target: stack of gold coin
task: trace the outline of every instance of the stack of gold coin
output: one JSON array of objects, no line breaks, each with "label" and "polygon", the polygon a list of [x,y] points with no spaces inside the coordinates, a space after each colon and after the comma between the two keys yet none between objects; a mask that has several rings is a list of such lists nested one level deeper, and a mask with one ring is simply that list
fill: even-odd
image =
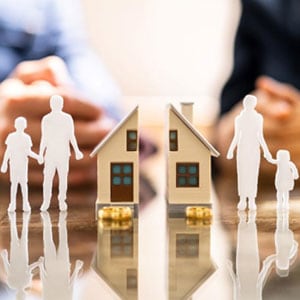
[{"label": "stack of gold coin", "polygon": [[102,220],[122,221],[129,220],[132,218],[132,211],[130,207],[123,207],[115,206],[112,206],[108,207],[104,207],[98,211],[98,218]]},{"label": "stack of gold coin", "polygon": [[212,218],[211,208],[198,206],[194,206],[196,207],[187,207],[185,212],[188,219],[193,219],[209,221],[210,222]]}]

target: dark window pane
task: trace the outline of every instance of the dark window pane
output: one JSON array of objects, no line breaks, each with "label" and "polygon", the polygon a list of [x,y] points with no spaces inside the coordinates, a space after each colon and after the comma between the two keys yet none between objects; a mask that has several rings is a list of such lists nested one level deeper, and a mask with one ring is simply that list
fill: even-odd
[{"label": "dark window pane", "polygon": [[189,174],[196,174],[197,172],[197,166],[196,165],[192,165],[190,166],[189,167]]},{"label": "dark window pane", "polygon": [[132,180],[131,177],[127,176],[123,178],[123,184],[126,185],[131,185],[132,184]]},{"label": "dark window pane", "polygon": [[178,168],[178,173],[183,174],[185,174],[187,170],[186,166],[180,165]]},{"label": "dark window pane", "polygon": [[179,186],[185,186],[186,184],[186,178],[184,177],[180,177],[179,176],[178,181]]},{"label": "dark window pane", "polygon": [[117,176],[114,176],[113,179],[113,185],[120,185],[121,183],[121,178]]},{"label": "dark window pane", "polygon": [[177,138],[177,132],[175,131],[170,131],[170,139],[172,140],[176,140]]},{"label": "dark window pane", "polygon": [[129,139],[132,139],[133,140],[137,139],[137,132],[135,131],[129,131],[128,134]]},{"label": "dark window pane", "polygon": [[127,165],[127,164],[123,166],[123,173],[126,174],[130,174],[132,172],[132,168],[131,165]]},{"label": "dark window pane", "polygon": [[121,170],[121,166],[119,165],[113,165],[112,172],[113,170],[113,174],[120,174]]},{"label": "dark window pane", "polygon": [[134,140],[134,142],[129,142],[128,145],[127,150],[130,151],[136,151],[137,149],[137,144]]},{"label": "dark window pane", "polygon": [[198,185],[197,178],[198,177],[190,177],[189,180],[189,185],[194,186]]}]

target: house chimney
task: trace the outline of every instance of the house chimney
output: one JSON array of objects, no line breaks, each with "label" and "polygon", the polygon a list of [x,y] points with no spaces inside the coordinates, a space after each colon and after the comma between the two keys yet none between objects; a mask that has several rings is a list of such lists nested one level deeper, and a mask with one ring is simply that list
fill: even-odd
[{"label": "house chimney", "polygon": [[181,102],[181,112],[188,121],[192,124],[193,124],[193,104],[195,103],[191,102]]}]

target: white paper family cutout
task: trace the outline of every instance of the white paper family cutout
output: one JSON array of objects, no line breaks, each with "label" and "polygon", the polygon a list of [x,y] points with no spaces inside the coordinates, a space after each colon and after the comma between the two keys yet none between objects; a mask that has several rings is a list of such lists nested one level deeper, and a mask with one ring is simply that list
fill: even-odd
[{"label": "white paper family cutout", "polygon": [[294,180],[298,179],[299,175],[295,164],[290,161],[290,155],[288,150],[278,150],[276,160],[272,159],[272,156],[265,141],[263,134],[263,117],[255,109],[257,102],[256,96],[248,95],[243,99],[243,109],[235,119],[234,130],[234,136],[229,148],[227,155],[227,159],[233,158],[235,148],[237,148],[237,153],[236,157],[237,165],[238,189],[238,194],[240,199],[237,208],[244,211],[247,207],[247,198],[249,210],[256,210],[256,205],[255,201],[257,194],[258,178],[260,162],[260,147],[262,148],[264,155],[268,162],[277,165],[277,169],[275,181],[275,185],[277,192],[277,207],[280,209],[288,209],[289,193],[294,187]]},{"label": "white paper family cutout", "polygon": [[70,148],[70,143],[74,149],[76,160],[83,159],[83,155],[78,147],[74,131],[74,124],[72,116],[62,111],[63,107],[63,98],[58,95],[53,95],[50,100],[51,112],[43,117],[41,127],[42,134],[41,139],[39,155],[31,151],[32,143],[30,136],[23,131],[27,126],[27,122],[25,118],[21,117],[16,118],[15,123],[16,131],[9,134],[5,142],[7,146],[4,156],[1,168],[1,173],[6,173],[9,163],[11,187],[10,204],[8,208],[9,213],[15,211],[16,207],[16,198],[18,185],[21,186],[23,201],[23,211],[30,211],[30,205],[28,199],[28,157],[35,158],[40,164],[44,163],[43,200],[41,211],[45,211],[49,208],[52,194],[52,185],[55,173],[58,172],[59,186],[59,193],[58,197],[60,210],[64,212],[67,208],[66,200],[67,196],[67,180],[69,168]]},{"label": "white paper family cutout", "polygon": [[277,169],[275,179],[275,185],[277,192],[277,209],[289,209],[289,192],[293,190],[294,186],[294,180],[297,180],[299,177],[298,171],[294,163],[290,161],[290,155],[289,151],[285,150],[278,150],[275,161],[274,159],[269,160],[270,163],[277,165]]},{"label": "white paper family cutout", "polygon": [[4,154],[3,162],[1,168],[1,173],[6,173],[9,163],[10,175],[11,186],[10,197],[10,204],[7,211],[11,212],[15,211],[16,207],[16,198],[18,185],[20,185],[23,199],[23,211],[30,211],[31,209],[28,199],[28,157],[36,158],[41,164],[42,159],[35,153],[31,150],[32,142],[30,136],[24,132],[25,128],[27,127],[27,123],[26,119],[22,117],[18,117],[15,121],[15,125],[16,131],[9,134],[5,142],[7,146],[6,150]]},{"label": "white paper family cutout", "polygon": [[59,203],[59,209],[64,212],[67,208],[67,205],[65,201],[67,196],[67,180],[69,168],[70,148],[70,142],[75,152],[75,156],[77,160],[82,159],[83,155],[80,151],[78,147],[74,132],[74,124],[72,116],[62,111],[63,105],[63,98],[57,94],[51,97],[50,102],[51,112],[43,117],[41,127],[42,132],[39,155],[43,157],[44,165],[43,199],[43,202],[41,207],[41,211],[46,211],[49,207],[52,194],[52,185],[55,173],[57,170],[59,181],[59,193],[58,197]]}]

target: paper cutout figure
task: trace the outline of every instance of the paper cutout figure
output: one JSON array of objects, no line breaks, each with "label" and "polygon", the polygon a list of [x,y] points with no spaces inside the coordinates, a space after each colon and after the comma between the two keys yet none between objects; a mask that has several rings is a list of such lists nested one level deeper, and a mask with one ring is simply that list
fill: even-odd
[{"label": "paper cutout figure", "polygon": [[75,266],[72,276],[70,276],[70,270],[71,266],[70,262],[68,242],[67,227],[66,221],[67,213],[65,212],[60,212],[58,225],[59,235],[59,245],[57,251],[53,240],[51,219],[48,212],[42,212],[41,214],[43,225],[44,257],[40,257],[41,264],[39,265],[40,269],[40,276],[43,287],[43,300],[73,300],[73,289],[74,283],[83,265],[83,261],[77,260]]},{"label": "paper cutout figure", "polygon": [[232,159],[234,150],[237,147],[237,164],[238,186],[238,192],[240,199],[238,206],[239,211],[247,208],[247,197],[249,201],[249,210],[256,210],[255,199],[257,195],[257,189],[260,160],[260,145],[262,148],[266,159],[271,159],[271,155],[269,151],[263,135],[263,118],[261,114],[257,113],[255,109],[257,102],[256,96],[248,95],[243,99],[243,109],[239,115],[235,118],[234,132],[234,136],[227,154],[227,159]]},{"label": "paper cutout figure", "polygon": [[55,173],[57,170],[59,181],[59,193],[58,197],[59,203],[59,209],[64,212],[67,208],[66,200],[67,196],[67,180],[69,168],[70,146],[70,142],[75,152],[75,156],[77,160],[82,159],[83,155],[78,147],[74,132],[74,124],[72,116],[62,111],[63,105],[63,98],[57,94],[51,97],[50,102],[51,112],[43,117],[41,126],[42,134],[40,148],[40,156],[44,157],[44,171],[43,194],[43,202],[41,207],[41,211],[46,211],[49,207],[52,194],[52,185]]},{"label": "paper cutout figure", "polygon": [[247,219],[247,213],[244,211],[238,211],[239,221],[237,235],[236,269],[236,274],[233,270],[233,265],[231,261],[228,262],[228,266],[231,277],[233,281],[234,300],[262,300],[262,293],[266,280],[270,273],[272,265],[275,260],[275,255],[271,255],[264,260],[262,268],[260,271],[260,261],[258,244],[256,220],[256,211],[249,211],[248,216],[248,222]]},{"label": "paper cutout figure", "polygon": [[11,238],[10,247],[10,258],[8,258],[8,251],[5,249],[1,251],[1,255],[3,260],[5,272],[7,276],[7,280],[8,286],[16,291],[16,299],[18,300],[25,299],[25,289],[31,285],[32,281],[33,274],[33,270],[39,265],[39,262],[35,262],[29,265],[28,246],[28,228],[30,217],[30,212],[23,212],[23,224],[21,237],[19,240],[16,222],[16,213],[14,212],[8,214],[10,223],[10,234]]},{"label": "paper cutout figure", "polygon": [[277,219],[275,235],[274,236],[276,252],[276,270],[277,274],[281,277],[286,277],[289,275],[289,271],[290,267],[297,258],[298,246],[298,242],[294,238],[294,233],[289,228],[289,218],[288,211],[283,211],[277,210]]},{"label": "paper cutout figure", "polygon": [[11,183],[10,198],[10,204],[7,211],[11,212],[15,211],[16,207],[16,198],[18,186],[20,183],[23,200],[23,211],[30,211],[31,209],[28,199],[28,156],[38,160],[40,164],[42,161],[40,157],[35,153],[31,150],[32,142],[30,136],[24,132],[27,126],[27,122],[25,118],[19,117],[15,119],[15,124],[16,131],[9,134],[5,142],[7,146],[4,156],[3,162],[1,168],[2,173],[7,173],[8,164],[9,162],[10,170],[10,179]]},{"label": "paper cutout figure", "polygon": [[277,164],[277,169],[275,179],[275,185],[277,192],[277,209],[289,209],[289,193],[294,187],[294,180],[297,180],[299,177],[298,171],[296,165],[290,161],[290,155],[289,151],[285,150],[277,150],[276,160],[270,158],[268,161],[273,164]]}]

